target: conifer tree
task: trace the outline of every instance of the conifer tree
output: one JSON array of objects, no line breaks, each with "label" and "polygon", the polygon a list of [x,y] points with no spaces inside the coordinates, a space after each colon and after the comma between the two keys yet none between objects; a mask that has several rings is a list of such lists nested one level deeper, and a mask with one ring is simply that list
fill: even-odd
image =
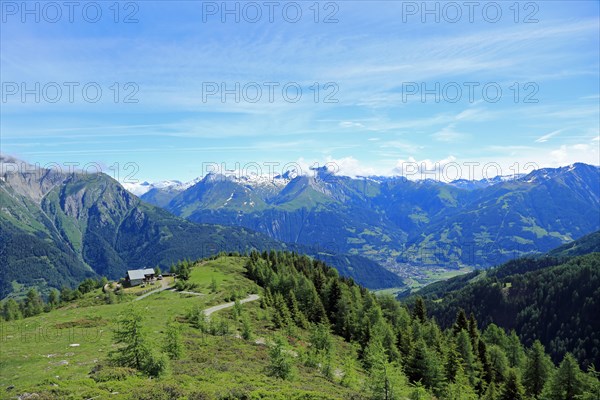
[{"label": "conifer tree", "polygon": [[536,340],[528,353],[523,372],[523,381],[527,394],[536,398],[540,395],[546,382],[549,378],[553,368],[552,362],[548,356],[545,353],[544,347],[539,340]]},{"label": "conifer tree", "polygon": [[288,326],[292,321],[290,312],[284,299],[281,293],[276,293],[274,297],[273,306],[274,306],[273,321],[276,328],[282,328]]},{"label": "conifer tree", "polygon": [[344,357],[341,368],[342,376],[341,381],[341,385],[348,388],[353,389],[359,384],[358,375],[356,371],[358,367],[357,360],[358,356],[356,350],[353,346],[350,352]]},{"label": "conifer tree", "polygon": [[113,351],[111,354],[113,360],[117,365],[142,370],[149,356],[149,350],[143,330],[143,318],[141,312],[131,307],[126,314],[122,315],[118,322],[118,327],[114,334],[114,340],[116,344],[122,346],[117,350]]},{"label": "conifer tree", "polygon": [[337,312],[338,308],[338,303],[342,296],[342,290],[339,283],[337,279],[334,279],[329,286],[328,290],[326,306],[327,315],[331,323],[334,324],[336,323]]},{"label": "conifer tree", "polygon": [[524,350],[519,338],[513,329],[508,337],[506,351],[508,360],[511,367],[516,368],[521,368],[522,364],[524,360],[525,356]]},{"label": "conifer tree", "polygon": [[479,336],[480,336],[477,325],[477,322],[473,313],[470,313],[468,324],[468,329],[469,335],[471,339],[472,348],[475,350],[478,349]]},{"label": "conifer tree", "polygon": [[408,359],[412,351],[413,343],[412,331],[409,327],[401,329],[396,332],[397,341],[397,345],[402,355],[403,359]]},{"label": "conifer tree", "polygon": [[488,385],[484,394],[482,398],[482,400],[499,400],[499,398],[500,394],[495,382],[492,382],[492,383]]},{"label": "conifer tree", "polygon": [[166,328],[166,332],[164,346],[164,351],[168,355],[170,359],[179,359],[183,354],[183,345],[181,339],[181,330],[178,324],[173,321],[169,321]]},{"label": "conifer tree", "polygon": [[478,397],[474,390],[471,386],[468,378],[463,369],[459,363],[456,373],[455,378],[453,382],[449,383],[446,389],[445,400],[478,400]]},{"label": "conifer tree", "polygon": [[462,360],[460,355],[456,349],[456,346],[453,340],[450,340],[447,346],[445,355],[444,370],[445,378],[447,382],[454,382],[457,373],[459,368],[464,371],[461,364]]},{"label": "conifer tree", "polygon": [[371,395],[371,399],[391,400],[399,398],[401,388],[406,385],[406,379],[401,370],[395,363],[390,363],[384,347],[379,340],[375,340],[367,347],[366,356],[368,358],[369,370],[369,377],[367,381],[367,388]]},{"label": "conifer tree", "polygon": [[429,400],[433,398],[431,396],[419,381],[414,386],[414,387],[410,394],[409,399],[412,400]]},{"label": "conifer tree", "polygon": [[292,379],[294,372],[293,358],[287,344],[281,336],[277,335],[274,339],[274,342],[269,351],[270,363],[268,368],[271,375],[281,379],[287,380]]},{"label": "conifer tree", "polygon": [[426,318],[427,320],[427,315],[425,303],[422,297],[418,296],[415,300],[414,308],[412,314],[413,318],[418,320],[421,322],[425,322]]},{"label": "conifer tree", "polygon": [[253,331],[252,326],[248,317],[245,313],[242,316],[242,331],[241,335],[243,339],[248,341],[252,339],[253,335]]},{"label": "conifer tree", "polygon": [[20,319],[22,316],[18,303],[14,299],[10,298],[4,302],[2,309],[3,318],[7,321],[10,321]]},{"label": "conifer tree", "polygon": [[590,365],[585,376],[587,380],[586,391],[582,397],[582,400],[596,400],[600,399],[600,372],[596,371],[594,365]]},{"label": "conifer tree", "polygon": [[492,323],[492,324],[488,325],[483,335],[483,338],[488,346],[493,345],[499,346],[504,349],[506,346],[507,339],[505,331],[503,329]]},{"label": "conifer tree", "polygon": [[327,314],[324,306],[321,300],[315,287],[313,285],[311,293],[311,302],[312,306],[311,308],[311,312],[309,316],[309,321],[317,323],[323,323],[328,322]]},{"label": "conifer tree", "polygon": [[327,324],[322,323],[317,325],[311,330],[310,339],[311,347],[318,352],[327,354],[333,351],[333,341],[331,333],[330,328]]},{"label": "conifer tree", "polygon": [[239,319],[241,316],[243,312],[243,311],[240,300],[236,297],[234,301],[234,304],[232,312],[235,319]]},{"label": "conifer tree", "polygon": [[465,374],[467,375],[472,386],[475,387],[478,382],[478,374],[476,362],[471,344],[470,337],[465,329],[461,329],[458,334],[456,340],[457,346],[456,344],[457,351],[460,356],[462,360],[462,365],[464,369]]},{"label": "conifer tree", "polygon": [[425,386],[435,392],[440,392],[443,380],[443,372],[439,361],[436,355],[428,349],[424,340],[419,338],[419,341],[415,344],[412,355],[409,360],[406,369],[407,375],[411,382],[421,382]]},{"label": "conifer tree", "polygon": [[191,273],[189,262],[185,261],[182,261],[177,268],[177,277],[180,279],[184,281],[188,281],[190,277]]},{"label": "conifer tree", "polygon": [[525,393],[518,374],[516,369],[510,368],[507,375],[505,383],[503,387],[500,395],[499,400],[521,400],[525,399]]},{"label": "conifer tree", "polygon": [[261,298],[261,308],[266,308],[272,305],[273,303],[273,298],[272,293],[269,287],[266,287],[265,291],[265,295],[262,297]]},{"label": "conifer tree", "polygon": [[288,307],[290,311],[291,318],[297,326],[304,329],[308,327],[308,321],[306,317],[299,307],[298,302],[294,293],[294,291],[291,291],[288,298]]},{"label": "conifer tree", "polygon": [[456,320],[453,326],[453,331],[456,336],[461,330],[468,330],[469,326],[468,320],[466,316],[465,312],[462,308],[458,311],[457,315]]},{"label": "conifer tree", "polygon": [[545,386],[541,397],[546,400],[573,400],[582,394],[582,374],[574,357],[569,353],[567,353],[560,365]]},{"label": "conifer tree", "polygon": [[508,361],[503,349],[496,345],[488,346],[488,352],[492,373],[492,382],[499,384],[503,383],[505,380],[508,368]]},{"label": "conifer tree", "polygon": [[493,377],[493,372],[491,363],[488,354],[487,350],[487,346],[483,340],[478,340],[478,348],[477,346],[478,354],[478,358],[481,365],[482,370],[482,374],[481,378],[488,384],[492,381]]}]

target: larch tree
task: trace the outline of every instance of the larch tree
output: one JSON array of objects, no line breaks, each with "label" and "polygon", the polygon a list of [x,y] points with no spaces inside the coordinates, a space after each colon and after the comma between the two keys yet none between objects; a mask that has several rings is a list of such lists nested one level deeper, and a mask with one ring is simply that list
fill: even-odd
[{"label": "larch tree", "polygon": [[541,393],[546,382],[552,373],[553,365],[548,355],[546,355],[544,347],[539,340],[536,340],[528,353],[523,372],[523,382],[527,393],[537,399]]},{"label": "larch tree", "polygon": [[582,394],[583,388],[582,374],[574,357],[568,352],[563,359],[559,367],[545,386],[541,397],[546,400],[573,400]]},{"label": "larch tree", "polygon": [[521,383],[519,375],[515,368],[510,368],[507,374],[506,382],[503,387],[500,395],[499,400],[525,400],[525,391]]}]

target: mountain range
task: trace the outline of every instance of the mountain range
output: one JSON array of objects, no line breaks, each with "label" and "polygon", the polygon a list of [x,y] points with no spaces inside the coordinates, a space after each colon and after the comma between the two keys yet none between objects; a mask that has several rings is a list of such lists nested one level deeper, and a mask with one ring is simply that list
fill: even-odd
[{"label": "mountain range", "polygon": [[366,256],[404,278],[426,279],[426,271],[439,269],[486,268],[519,256],[549,250],[600,228],[600,169],[596,166],[579,163],[565,167],[540,169],[527,174],[474,181],[460,180],[447,183],[431,180],[412,181],[402,177],[347,177],[334,175],[325,168],[313,169],[311,176],[279,175],[271,179],[212,173],[189,184],[168,185],[166,189],[156,184],[140,198],[163,208],[174,214],[195,222],[245,227],[265,234],[280,241],[324,248],[336,253]]},{"label": "mountain range", "polygon": [[[299,176],[289,173],[269,179],[211,174],[186,184],[176,181],[151,184],[146,182],[127,189],[105,174],[64,173],[56,170],[28,167],[19,170],[3,169],[0,181],[0,266],[0,299],[34,284],[44,292],[50,287],[73,285],[87,277],[101,275],[116,279],[128,269],[158,265],[165,268],[179,259],[204,257],[222,251],[244,251],[251,248],[291,250],[317,257],[335,266],[341,273],[370,288],[404,287],[409,278],[425,283],[438,279],[430,271],[488,267],[521,255],[546,251],[600,228],[600,183],[598,167],[582,164],[535,171],[528,175],[471,182],[411,181],[401,177],[353,178],[335,175],[323,168],[314,170],[312,176]],[[21,162],[3,156],[2,164]]]},{"label": "mountain range", "polygon": [[339,255],[293,244],[288,246],[265,235],[240,227],[193,223],[143,201],[126,190],[115,180],[104,174],[65,173],[57,170],[36,167],[8,157],[1,157],[0,162],[3,166],[0,181],[0,300],[12,293],[18,295],[31,286],[36,286],[43,293],[47,293],[51,287],[74,286],[87,277],[105,276],[111,279],[122,277],[128,269],[159,266],[165,269],[175,262],[187,258],[194,259],[214,255],[220,252],[244,252],[251,249],[292,250],[320,257],[336,266],[343,275],[352,277],[372,288],[403,285],[401,279],[374,262],[361,256]]}]

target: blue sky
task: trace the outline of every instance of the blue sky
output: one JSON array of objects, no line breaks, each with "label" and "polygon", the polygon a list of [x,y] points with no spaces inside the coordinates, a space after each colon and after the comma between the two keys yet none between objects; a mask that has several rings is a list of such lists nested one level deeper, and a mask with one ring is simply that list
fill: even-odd
[{"label": "blue sky", "polygon": [[[1,81],[1,151],[33,163],[96,163],[112,176],[117,162],[122,181],[131,171],[137,180],[190,179],[206,173],[207,163],[223,163],[231,170],[250,164],[279,163],[276,170],[293,161],[304,167],[334,163],[342,175],[402,174],[407,163],[438,170],[449,164],[461,166],[464,178],[470,162],[480,164],[474,170],[480,177],[486,165],[499,166],[503,175],[532,167],[559,166],[579,161],[599,165],[600,85],[599,1],[518,2],[518,16],[512,2],[478,2],[470,22],[469,9],[458,2],[462,16],[444,3],[429,2],[426,7],[439,9],[439,23],[433,14],[423,15],[422,2],[364,1],[318,2],[319,16],[313,1],[276,2],[271,23],[264,1],[255,2],[263,15],[254,23],[255,10],[243,2],[227,2],[227,7],[240,9],[239,23],[232,14],[222,15],[222,2],[180,1],[120,2],[118,16],[112,1],[97,2],[103,15],[93,24],[95,7],[87,7],[86,21],[81,7],[73,10],[73,23],[63,5],[61,18],[53,23],[56,13],[39,2],[39,22],[20,9],[22,2],[3,2],[0,45]],[[103,90],[96,103],[86,101],[81,88],[86,85]],[[206,94],[222,84],[233,91],[238,82],[240,101],[234,95]],[[22,98],[22,86],[40,94],[39,103],[31,93]],[[72,102],[64,82],[74,82]],[[291,102],[297,87],[303,91],[300,100]],[[291,22],[299,5],[302,15],[296,23]],[[438,83],[439,91],[422,96],[422,89],[434,90]],[[54,82],[60,87],[63,95],[57,98]],[[315,82],[319,88],[319,101],[315,101]],[[128,94],[138,103],[123,102]],[[137,22],[123,23],[128,14]],[[274,87],[272,100],[266,82]],[[281,87],[288,85],[287,100]],[[496,4],[503,14],[496,18]],[[263,93],[257,97],[256,84]],[[325,23],[327,17],[338,22]]]}]

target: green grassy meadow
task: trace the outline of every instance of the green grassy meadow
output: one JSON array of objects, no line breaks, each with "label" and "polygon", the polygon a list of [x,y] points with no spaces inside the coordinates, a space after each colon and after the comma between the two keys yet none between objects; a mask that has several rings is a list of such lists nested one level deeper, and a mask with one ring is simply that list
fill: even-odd
[{"label": "green grassy meadow", "polygon": [[[268,309],[261,309],[259,300],[241,305],[252,324],[253,340],[247,341],[239,338],[240,325],[231,308],[215,312],[210,319],[225,322],[229,327],[229,334],[222,336],[203,334],[186,321],[187,311],[195,307],[204,308],[225,302],[235,292],[242,297],[261,290],[255,283],[244,277],[244,257],[223,257],[215,260],[198,263],[192,270],[190,282],[197,284],[195,291],[205,294],[201,296],[166,290],[136,301],[134,295],[125,295],[117,304],[101,304],[102,294],[100,288],[63,307],[31,318],[2,323],[0,331],[0,399],[10,399],[24,393],[37,393],[41,399],[170,399],[175,398],[192,399],[237,398],[243,394],[257,398],[328,398],[345,398],[357,393],[321,376],[318,370],[306,367],[298,361],[295,379],[283,381],[269,376],[266,372],[269,360],[267,344],[274,333]],[[170,372],[164,377],[152,379],[140,374],[99,381],[93,379],[92,370],[107,365],[109,352],[116,350],[113,339],[119,315],[134,307],[144,314],[144,328],[153,349],[161,350],[167,322],[174,319],[180,327],[185,350],[182,359],[170,361]],[[297,329],[291,341],[294,351],[301,356],[307,347],[308,333]],[[337,358],[341,359],[350,346],[336,337]],[[217,283],[216,293],[211,291],[213,277]]]}]

